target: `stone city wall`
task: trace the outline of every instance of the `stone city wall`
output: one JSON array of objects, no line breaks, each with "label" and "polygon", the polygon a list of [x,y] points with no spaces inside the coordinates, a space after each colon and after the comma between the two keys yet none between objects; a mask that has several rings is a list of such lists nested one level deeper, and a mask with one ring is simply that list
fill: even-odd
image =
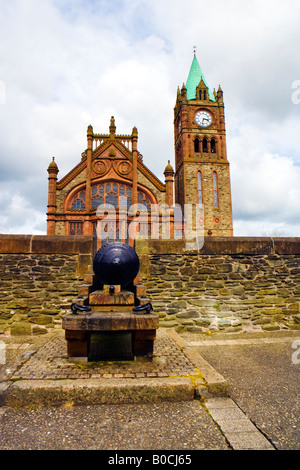
[{"label": "stone city wall", "polygon": [[[226,331],[237,331],[243,329],[267,329],[298,328],[300,324],[300,238],[244,238],[230,237],[226,238],[207,238],[201,251],[187,251],[185,241],[137,240],[135,246],[140,259],[140,273],[155,311],[159,314],[161,327],[174,327],[179,331],[209,332],[217,330]],[[78,287],[92,262],[93,252],[93,237],[72,236],[0,235],[0,333],[15,335],[41,334],[56,326],[61,327],[61,317],[77,294]]]},{"label": "stone city wall", "polygon": [[137,240],[136,249],[140,257],[142,267],[141,272],[155,311],[160,314],[160,326],[175,327],[177,331],[204,332],[216,331],[265,330],[291,328],[296,329],[300,327],[300,238],[240,238],[207,238],[202,249],[198,251],[187,251],[184,240],[156,242],[151,240]]},{"label": "stone city wall", "polygon": [[43,334],[56,325],[60,326],[60,319],[65,310],[70,308],[71,302],[77,295],[77,288],[92,261],[93,243],[92,237],[78,237],[18,235],[0,235],[0,277],[1,281],[0,298],[0,333],[9,333],[13,335]]}]

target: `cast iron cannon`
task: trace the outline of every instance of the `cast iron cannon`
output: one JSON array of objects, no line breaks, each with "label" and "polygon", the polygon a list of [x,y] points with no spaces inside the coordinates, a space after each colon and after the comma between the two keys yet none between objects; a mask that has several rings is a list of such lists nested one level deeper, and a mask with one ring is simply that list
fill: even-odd
[{"label": "cast iron cannon", "polygon": [[96,254],[93,261],[93,270],[97,279],[104,285],[117,285],[126,286],[132,282],[136,277],[139,271],[139,259],[134,249],[128,245],[120,242],[115,242],[103,246]]}]

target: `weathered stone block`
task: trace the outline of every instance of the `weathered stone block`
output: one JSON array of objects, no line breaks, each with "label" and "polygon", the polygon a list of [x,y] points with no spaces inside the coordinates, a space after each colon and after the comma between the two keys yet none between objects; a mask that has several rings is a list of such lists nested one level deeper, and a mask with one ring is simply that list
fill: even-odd
[{"label": "weathered stone block", "polygon": [[18,336],[27,335],[31,335],[31,325],[30,323],[22,322],[15,322],[11,324],[10,328],[10,332],[12,336]]},{"label": "weathered stone block", "polygon": [[177,316],[178,319],[187,318],[198,318],[199,316],[199,312],[196,310],[186,310],[186,311],[178,313]]},{"label": "weathered stone block", "polygon": [[206,283],[206,287],[208,288],[219,289],[225,287],[225,286],[224,282],[216,281],[207,281]]},{"label": "weathered stone block", "polygon": [[262,329],[266,331],[273,331],[278,330],[280,329],[279,325],[273,324],[269,324],[267,325],[261,325]]},{"label": "weathered stone block", "polygon": [[53,319],[51,316],[40,314],[34,314],[34,316],[29,317],[29,321],[32,323],[39,325],[45,325],[53,323]]},{"label": "weathered stone block", "polygon": [[245,292],[245,291],[243,286],[240,285],[235,287],[232,290],[233,297],[234,296],[240,296],[244,294]]},{"label": "weathered stone block", "polygon": [[[197,272],[195,268],[191,267],[184,267],[186,268],[181,268],[180,270],[180,274],[184,276],[191,276]],[[178,277],[177,278],[178,280]]]},{"label": "weathered stone block", "polygon": [[207,327],[211,325],[212,321],[212,319],[208,318],[199,318],[195,320],[196,325],[198,326]]},{"label": "weathered stone block", "polygon": [[167,306],[170,308],[186,308],[187,306],[187,302],[183,300],[180,300],[172,302]]},{"label": "weathered stone block", "polygon": [[190,302],[189,303],[196,306],[203,307],[214,307],[216,304],[217,303],[215,299],[192,299],[188,301]]},{"label": "weathered stone block", "polygon": [[38,326],[33,326],[32,330],[32,334],[35,335],[40,335],[47,334],[47,330],[46,328],[42,328]]}]

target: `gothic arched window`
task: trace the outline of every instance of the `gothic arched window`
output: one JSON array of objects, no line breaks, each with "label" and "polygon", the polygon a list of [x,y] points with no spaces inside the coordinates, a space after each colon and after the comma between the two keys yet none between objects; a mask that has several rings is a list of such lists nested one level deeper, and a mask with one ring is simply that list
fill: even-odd
[{"label": "gothic arched window", "polygon": [[147,208],[148,213],[151,209],[151,204],[149,199],[146,195],[145,193],[139,191],[138,194],[138,204],[140,204]]},{"label": "gothic arched window", "polygon": [[92,187],[92,204],[91,202],[92,209],[97,209],[99,205],[106,204],[111,205],[116,208],[126,208],[130,206],[132,202],[132,192],[131,188],[127,185],[121,184],[114,182],[110,181],[105,183],[100,183]]},{"label": "gothic arched window", "polygon": [[202,146],[203,144],[203,153],[208,153],[208,142],[206,138],[204,138],[203,141]]},{"label": "gothic arched window", "polygon": [[203,197],[202,180],[202,175],[201,171],[198,171],[197,174],[197,184],[198,200],[198,204],[201,205],[203,204]]},{"label": "gothic arched window", "polygon": [[72,202],[71,210],[84,210],[85,208],[85,191],[80,191],[74,198]]},{"label": "gothic arched window", "polygon": [[214,207],[217,208],[219,207],[219,202],[218,185],[218,178],[217,173],[215,170],[213,173],[213,199]]},{"label": "gothic arched window", "polygon": [[196,138],[194,142],[194,149],[195,153],[199,153],[200,149],[199,140],[196,136]]},{"label": "gothic arched window", "polygon": [[211,139],[211,153],[216,153],[216,143],[215,139]]}]

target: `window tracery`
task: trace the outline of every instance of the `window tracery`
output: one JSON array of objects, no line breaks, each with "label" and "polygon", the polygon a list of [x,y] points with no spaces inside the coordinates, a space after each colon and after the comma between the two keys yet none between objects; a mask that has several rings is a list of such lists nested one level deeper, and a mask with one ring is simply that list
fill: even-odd
[{"label": "window tracery", "polygon": [[80,192],[76,194],[76,195],[73,199],[71,207],[71,210],[85,210],[85,191],[80,191]]},{"label": "window tracery", "polygon": [[[109,204],[118,209],[128,209],[132,204],[132,190],[131,186],[124,183],[119,183],[111,181],[99,183],[92,186],[91,195],[91,209],[97,209],[99,205],[105,204]],[[72,211],[80,211],[85,210],[85,190],[80,190],[73,198],[70,205]],[[147,194],[142,191],[138,191],[138,204],[141,204],[147,208],[149,212],[151,208],[151,202]]]}]

